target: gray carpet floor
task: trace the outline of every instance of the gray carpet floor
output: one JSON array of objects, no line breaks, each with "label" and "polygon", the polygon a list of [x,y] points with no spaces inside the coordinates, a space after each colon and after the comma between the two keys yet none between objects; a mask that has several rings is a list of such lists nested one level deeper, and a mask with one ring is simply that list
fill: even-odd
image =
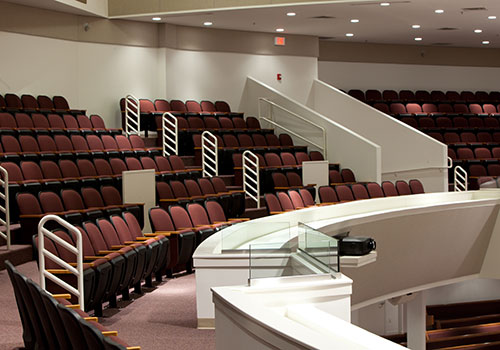
[{"label": "gray carpet floor", "polygon": [[[145,293],[141,295],[131,294],[133,301],[119,302],[119,309],[105,309],[103,318],[98,321],[109,329],[118,331],[119,336],[132,346],[139,345],[143,350],[168,349],[210,350],[215,348],[215,330],[198,330],[196,326],[197,320],[196,316],[195,279],[194,273],[167,280],[149,289],[144,288]],[[0,272],[0,350],[10,350],[23,346],[22,339],[22,328],[13,292],[7,272],[4,270]],[[37,282],[39,281],[36,263],[32,261],[17,267],[19,271]]]}]

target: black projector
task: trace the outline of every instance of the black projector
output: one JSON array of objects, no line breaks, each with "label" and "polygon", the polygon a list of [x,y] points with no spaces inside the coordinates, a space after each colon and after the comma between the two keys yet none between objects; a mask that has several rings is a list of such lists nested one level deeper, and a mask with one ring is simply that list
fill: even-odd
[{"label": "black projector", "polygon": [[374,239],[367,237],[351,237],[347,236],[339,241],[339,255],[342,256],[347,255],[356,256],[360,256],[365,255],[369,253],[376,248],[376,243]]}]

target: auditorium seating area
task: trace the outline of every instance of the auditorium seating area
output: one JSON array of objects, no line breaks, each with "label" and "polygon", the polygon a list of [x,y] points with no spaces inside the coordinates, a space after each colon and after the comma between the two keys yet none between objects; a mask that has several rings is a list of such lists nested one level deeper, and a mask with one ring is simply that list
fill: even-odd
[{"label": "auditorium seating area", "polygon": [[116,331],[111,331],[97,322],[97,317],[92,317],[79,309],[79,305],[70,303],[68,294],[57,294],[51,295],[43,290],[35,283],[20,273],[10,262],[6,261],[7,270],[15,293],[17,305],[23,327],[23,337],[25,348],[30,349],[104,349],[108,350],[117,349],[140,350],[139,346],[128,346],[118,335]]},{"label": "auditorium seating area", "polygon": [[[427,306],[427,321],[426,344],[426,349],[497,349],[500,345],[500,315],[499,311],[500,303],[499,299],[482,301]],[[398,334],[385,337],[404,346],[406,345],[406,334]]]},{"label": "auditorium seating area", "polygon": [[[454,166],[459,165],[467,171],[470,177],[469,188],[478,189],[480,184],[489,180],[483,177],[497,178],[500,173],[499,159],[500,155],[500,114],[498,108],[500,108],[500,92],[494,91],[487,93],[483,91],[472,92],[468,91],[459,92],[455,91],[434,91],[430,92],[421,90],[414,92],[407,90],[402,90],[398,93],[392,90],[386,90],[382,92],[375,90],[351,90],[347,92],[352,96],[371,105],[375,108],[423,132],[437,140],[448,145],[448,155],[453,161]],[[453,182],[453,172],[449,171],[449,183]]]},{"label": "auditorium seating area", "polygon": [[[352,171],[337,164],[329,164],[330,186],[321,187],[317,194],[314,184],[302,185],[301,168],[304,161],[325,159],[319,151],[308,151],[307,146],[295,145],[289,134],[276,135],[273,129],[262,128],[257,118],[233,112],[226,102],[161,100],[140,100],[141,116],[149,129],[159,131],[159,117],[167,110],[177,118],[179,129],[179,155],[164,157],[159,147],[148,147],[152,141],[136,135],[124,136],[121,129],[108,129],[99,115],[86,116],[85,111],[70,109],[64,97],[54,97],[51,104],[45,99],[17,98],[7,93],[0,103],[0,165],[8,170],[13,222],[20,222],[20,234],[15,238],[38,247],[37,226],[41,218],[48,214],[58,215],[77,227],[83,237],[84,262],[85,310],[100,317],[105,307],[116,308],[119,300],[131,300],[130,289],[140,295],[145,287],[152,287],[153,280],[160,281],[164,275],[171,279],[178,272],[192,273],[192,255],[198,245],[219,230],[246,220],[248,201],[242,189],[242,153],[249,149],[258,157],[262,196],[269,214],[363,199],[424,192],[422,184],[417,180],[402,184],[383,183],[382,187],[373,183],[358,183]],[[123,170],[155,169],[157,207],[151,208],[148,217],[144,219],[142,204],[122,204],[121,177]],[[201,131],[210,130],[217,138],[221,177],[201,178]],[[75,256],[46,237],[43,244],[53,255],[66,262],[75,263]],[[75,279],[61,270],[60,265],[46,259],[46,267],[69,284],[75,284]],[[62,240],[74,245],[77,238],[58,225],[52,224],[48,227]],[[52,281],[47,281],[47,289],[56,294],[65,292]],[[142,234],[143,220],[149,220],[153,232]],[[160,132],[155,144],[160,144]],[[126,102],[120,102],[123,111]],[[316,204],[316,195],[322,203]]]}]

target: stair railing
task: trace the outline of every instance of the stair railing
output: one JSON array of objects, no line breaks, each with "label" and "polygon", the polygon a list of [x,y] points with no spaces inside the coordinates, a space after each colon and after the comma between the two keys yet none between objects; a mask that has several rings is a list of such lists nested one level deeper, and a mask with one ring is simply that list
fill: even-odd
[{"label": "stair railing", "polygon": [[162,115],[162,153],[164,157],[174,154],[174,155],[178,155],[178,121],[176,117],[169,112],[167,112]]},{"label": "stair railing", "polygon": [[141,127],[140,114],[140,101],[134,95],[128,94],[125,99],[125,132],[127,136],[134,134],[139,135]]},{"label": "stair railing", "polygon": [[242,156],[243,176],[243,187],[245,194],[256,202],[258,208],[260,208],[260,184],[259,159],[254,153],[249,150],[244,151]]},{"label": "stair railing", "polygon": [[6,242],[7,251],[11,249],[11,240],[10,217],[9,194],[9,186],[8,173],[6,169],[0,166],[0,199],[3,199],[3,205],[0,204],[0,212],[4,213],[4,219],[0,218],[0,223],[4,232],[0,229],[0,235]]},{"label": "stair railing", "polygon": [[204,131],[202,134],[202,140],[201,138],[202,146],[202,170],[203,168],[202,177],[209,177],[218,176],[218,142],[217,137],[208,131]]},{"label": "stair railing", "polygon": [[456,192],[467,191],[468,189],[468,175],[466,171],[460,166],[456,166],[454,170],[454,191]]},{"label": "stair railing", "polygon": [[[259,98],[258,110],[259,116],[259,120],[262,120],[272,125],[273,127],[278,128],[312,146],[320,150],[324,156],[325,159],[327,159],[327,134],[325,128],[305,118],[294,112],[289,110],[282,106],[266,98]],[[322,134],[323,144],[321,145],[282,125],[276,122],[274,114],[274,108],[278,109],[286,113],[287,117],[296,119],[301,121],[311,126]],[[261,104],[263,103],[269,105],[269,109],[270,113],[269,117],[262,116]]]},{"label": "stair railing", "polygon": [[[82,238],[81,233],[77,228],[58,216],[54,215],[46,215],[40,221],[38,227],[38,250],[40,278],[40,285],[42,289],[46,290],[46,277],[48,279],[77,297],[79,306],[82,311],[84,310],[84,291],[83,268],[83,259]],[[74,267],[49,251],[44,246],[44,237],[51,239],[56,245],[60,245],[69,251],[75,254],[76,258],[76,267]],[[55,221],[69,231],[76,239],[76,245],[74,246],[67,242],[50,231],[45,227],[45,223]],[[55,275],[57,272],[69,273],[75,275],[77,279],[77,288],[75,288]],[[49,259],[63,268],[61,269],[45,269],[45,258]]]}]

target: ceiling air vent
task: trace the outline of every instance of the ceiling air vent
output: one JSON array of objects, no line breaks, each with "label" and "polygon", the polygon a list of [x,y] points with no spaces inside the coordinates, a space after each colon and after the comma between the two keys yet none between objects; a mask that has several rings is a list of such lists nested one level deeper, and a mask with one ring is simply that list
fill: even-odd
[{"label": "ceiling air vent", "polygon": [[321,36],[320,35],[319,40],[330,40],[335,39],[335,37],[329,36]]},{"label": "ceiling air vent", "polygon": [[441,43],[437,42],[439,43],[433,43],[430,45],[435,46],[449,46],[453,44],[451,43]]},{"label": "ceiling air vent", "polygon": [[484,7],[470,7],[468,8],[463,8],[460,10],[465,11],[484,11],[488,10]]},{"label": "ceiling air vent", "polygon": [[442,28],[437,28],[437,30],[442,31],[452,31],[459,30],[459,28],[449,27],[440,27]]},{"label": "ceiling air vent", "polygon": [[312,19],[332,19],[336,18],[331,16],[325,15],[319,15],[321,16],[317,16],[309,17]]}]

